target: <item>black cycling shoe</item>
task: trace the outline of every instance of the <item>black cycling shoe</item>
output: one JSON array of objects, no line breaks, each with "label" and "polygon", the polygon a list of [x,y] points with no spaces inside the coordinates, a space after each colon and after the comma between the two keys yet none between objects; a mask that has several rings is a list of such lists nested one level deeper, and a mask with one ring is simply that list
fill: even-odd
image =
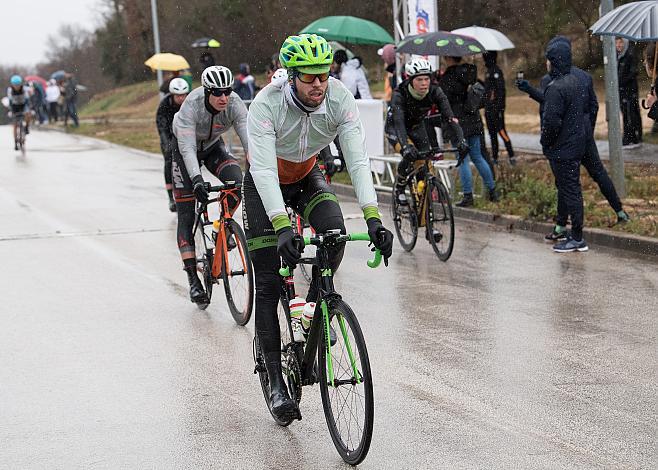
[{"label": "black cycling shoe", "polygon": [[552,231],[544,237],[545,241],[548,242],[554,242],[563,241],[567,239],[567,231],[565,230],[561,231],[557,231],[555,227],[554,227]]},{"label": "black cycling shoe", "polygon": [[[283,377],[280,359],[269,357],[265,364],[267,371],[269,380],[270,388],[269,406],[272,414],[276,420],[284,422],[290,421],[296,419],[301,419],[301,414],[297,402],[290,397],[286,384]],[[279,352],[275,352],[274,355],[279,356]]]},{"label": "black cycling shoe", "polygon": [[188,277],[188,281],[190,286],[190,298],[192,302],[199,304],[208,303],[208,298],[205,292],[202,284],[196,272],[196,267],[186,267],[185,270]]}]

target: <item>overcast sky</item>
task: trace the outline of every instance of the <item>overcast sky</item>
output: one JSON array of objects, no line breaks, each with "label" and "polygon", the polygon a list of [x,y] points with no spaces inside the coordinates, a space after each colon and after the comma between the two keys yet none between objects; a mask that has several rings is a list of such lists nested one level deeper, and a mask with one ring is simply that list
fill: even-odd
[{"label": "overcast sky", "polygon": [[[104,0],[30,0],[23,2],[12,0],[2,0],[3,21],[0,30],[0,64],[7,65],[12,65],[16,64],[29,66],[46,60],[47,40],[50,35],[56,36],[59,27],[64,24],[76,24],[92,31],[99,23],[100,14],[103,10]],[[10,2],[9,6],[4,2]]]}]

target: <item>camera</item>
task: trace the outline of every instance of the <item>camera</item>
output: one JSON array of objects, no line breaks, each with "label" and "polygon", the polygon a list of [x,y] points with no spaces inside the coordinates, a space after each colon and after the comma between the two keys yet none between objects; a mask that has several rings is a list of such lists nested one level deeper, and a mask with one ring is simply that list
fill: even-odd
[{"label": "camera", "polygon": [[518,71],[516,74],[516,80],[523,80],[524,78],[524,72],[522,71]]}]

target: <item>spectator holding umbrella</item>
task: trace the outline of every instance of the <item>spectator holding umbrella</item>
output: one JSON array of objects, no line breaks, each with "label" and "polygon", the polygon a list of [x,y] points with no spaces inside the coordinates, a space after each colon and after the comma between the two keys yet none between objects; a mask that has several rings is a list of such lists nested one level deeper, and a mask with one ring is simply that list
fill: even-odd
[{"label": "spectator holding umbrella", "polygon": [[638,74],[638,66],[633,47],[627,38],[616,38],[616,46],[618,62],[618,70],[619,92],[623,122],[623,136],[622,145],[628,148],[636,148],[642,143],[642,124],[639,106],[639,97],[637,76]]}]

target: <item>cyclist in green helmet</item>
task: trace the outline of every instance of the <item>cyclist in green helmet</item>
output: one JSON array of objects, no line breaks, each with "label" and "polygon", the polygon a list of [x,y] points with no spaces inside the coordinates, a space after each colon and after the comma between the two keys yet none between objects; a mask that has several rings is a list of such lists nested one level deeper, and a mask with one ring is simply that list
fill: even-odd
[{"label": "cyclist in green helmet", "polygon": [[[337,229],[345,233],[344,219],[335,194],[324,178],[317,164],[317,155],[338,136],[347,167],[373,243],[380,250],[386,260],[391,256],[393,235],[382,224],[365,147],[365,134],[354,97],[341,82],[329,77],[333,54],[330,46],[322,36],[303,34],[287,37],[280,50],[280,61],[288,71],[288,80],[270,83],[256,96],[249,109],[247,125],[249,138],[250,166],[243,183],[244,225],[255,273],[256,289],[255,327],[265,359],[271,390],[271,412],[282,420],[300,418],[298,406],[289,396],[281,371],[280,334],[277,313],[279,298],[278,270],[281,257],[288,266],[295,266],[301,255],[299,243],[294,235],[286,210],[286,205],[302,215],[318,233]],[[343,255],[344,245],[334,247],[330,255],[332,270],[338,268]],[[316,286],[313,281],[306,300],[315,299]],[[319,274],[314,266],[313,277],[317,281]]]}]

